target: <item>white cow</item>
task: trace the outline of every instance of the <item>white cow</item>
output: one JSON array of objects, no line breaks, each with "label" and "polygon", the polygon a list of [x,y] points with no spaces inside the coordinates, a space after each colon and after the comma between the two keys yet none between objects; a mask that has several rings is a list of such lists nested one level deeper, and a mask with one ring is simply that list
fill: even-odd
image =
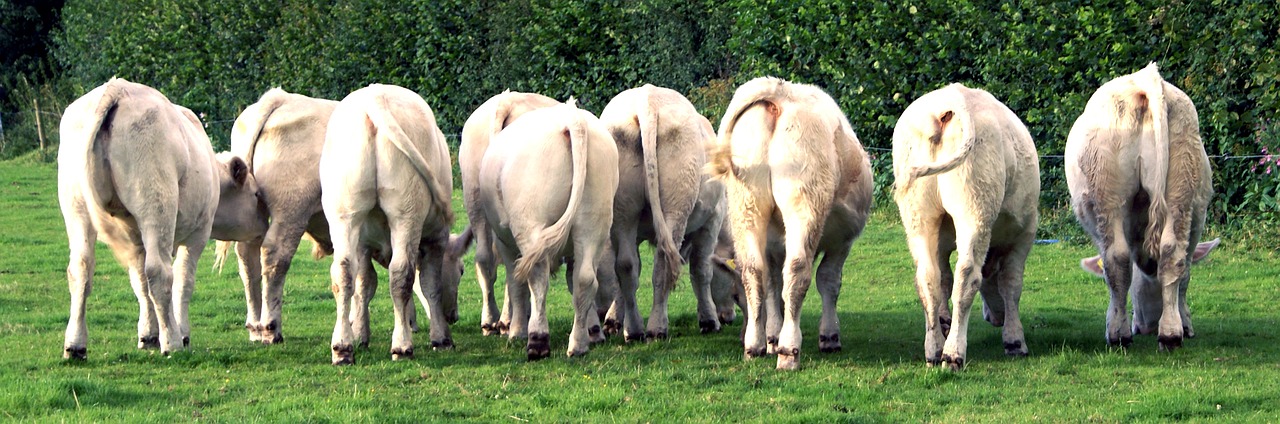
[{"label": "white cow", "polygon": [[86,359],[87,331],[85,309],[95,267],[94,246],[100,235],[127,270],[139,303],[139,348],[159,348],[166,355],[189,344],[190,329],[187,308],[194,286],[195,266],[211,234],[228,237],[265,231],[265,218],[255,213],[256,187],[243,161],[234,157],[216,158],[198,119],[191,111],[171,103],[163,94],[146,86],[114,78],[67,106],[61,124],[62,141],[59,150],[59,200],[68,233],[70,259],[67,273],[71,295],[70,315],[64,346],[64,358]]},{"label": "white cow", "polygon": [[[1096,91],[1070,132],[1066,146],[1066,175],[1074,212],[1107,264],[1104,271],[1110,292],[1106,334],[1108,344],[1130,345],[1133,333],[1148,333],[1158,328],[1158,339],[1161,351],[1180,348],[1184,337],[1195,337],[1186,300],[1192,255],[1203,232],[1206,210],[1212,194],[1211,170],[1199,133],[1199,123],[1194,103],[1179,89],[1163,80],[1154,62],[1141,71],[1111,80]],[[1131,326],[1126,313],[1127,295],[1132,295],[1136,312]],[[1134,282],[1134,273],[1142,276]]]},{"label": "white cow", "polygon": [[[777,369],[797,369],[801,342],[800,309],[812,277],[814,259],[820,254],[824,257],[817,270],[818,289],[822,296],[823,311],[819,329],[819,351],[833,351],[841,348],[836,304],[841,283],[840,275],[852,243],[861,233],[871,205],[873,182],[869,160],[844,114],[831,97],[817,87],[792,83],[768,76],[752,80],[738,88],[721,123],[718,143],[707,170],[725,183],[734,244],[748,306],[744,339],[745,357],[750,358],[766,354],[766,324],[771,337],[777,333]],[[780,283],[782,295],[781,323],[773,314],[764,322],[764,297]]]},{"label": "white cow", "polygon": [[[315,242],[313,253],[316,257],[332,253],[332,243],[329,238],[328,224],[322,211],[319,164],[329,118],[338,102],[289,93],[275,87],[263,94],[258,102],[247,107],[236,120],[231,135],[231,151],[245,160],[261,191],[262,206],[270,217],[270,224],[264,236],[242,239],[236,247],[240,274],[244,283],[247,308],[246,325],[250,340],[270,344],[283,341],[281,309],[285,278],[304,232]],[[220,263],[229,245],[220,243],[218,253]],[[356,331],[365,335],[364,339],[367,343],[367,329]]]},{"label": "white cow", "polygon": [[585,354],[589,348],[588,327],[597,316],[593,308],[597,287],[596,271],[606,255],[614,196],[618,186],[617,148],[607,129],[597,118],[569,103],[527,112],[493,137],[481,163],[479,204],[496,237],[498,249],[513,278],[509,338],[527,337],[527,356],[530,361],[550,356],[549,331],[545,309],[550,267],[558,265],[560,258],[568,256],[575,259],[570,271],[573,282],[574,320],[567,351],[570,356]]},{"label": "white cow", "polygon": [[[1036,234],[1040,187],[1038,157],[1029,131],[1010,109],[986,91],[953,84],[921,96],[906,109],[896,125],[893,137],[894,193],[916,269],[915,282],[925,315],[925,359],[929,366],[944,363],[954,371],[965,367],[969,313],[976,293],[982,292],[984,317],[995,326],[1002,326],[1005,353],[1012,356],[1025,356],[1028,352],[1018,312],[1025,263]],[[953,277],[950,267],[951,253],[959,252]],[[948,297],[953,307],[948,314]]]},{"label": "white cow", "polygon": [[[622,316],[623,335],[626,340],[663,339],[668,335],[667,299],[678,280],[681,269],[680,246],[705,178],[700,171],[706,161],[706,146],[716,137],[712,126],[683,95],[671,89],[646,85],[621,92],[611,100],[601,113],[600,119],[609,129],[618,147],[619,188],[615,196],[611,236],[615,273],[619,288],[616,300]],[[646,240],[654,244],[653,300],[647,326],[643,331],[635,295],[640,274],[639,242]],[[709,295],[709,256],[715,233],[708,233],[703,238],[711,241],[699,253],[700,278],[694,278],[695,293]],[[700,296],[699,325],[706,331],[718,329],[714,308]],[[714,189],[708,202],[717,202]],[[704,207],[712,209],[720,205],[712,203]]]},{"label": "white cow", "polygon": [[402,87],[374,84],[351,93],[338,104],[330,119],[319,166],[323,209],[330,225],[335,259],[330,269],[338,312],[331,345],[334,365],[353,364],[353,341],[360,341],[354,336],[352,321],[367,329],[367,307],[376,279],[371,259],[387,265],[395,319],[391,351],[393,360],[413,356],[411,315],[413,286],[419,283],[426,299],[433,349],[452,349],[447,317],[456,317],[456,296],[460,266],[455,262],[464,243],[449,237],[453,216],[450,204],[452,181],[448,148],[430,107],[419,95]]},{"label": "white cow", "polygon": [[507,290],[500,318],[493,291],[496,274],[497,261],[492,233],[479,206],[479,178],[481,161],[490,144],[491,137],[528,111],[560,104],[553,99],[539,94],[504,91],[488,100],[473,112],[465,123],[462,132],[458,155],[464,203],[476,245],[475,264],[477,279],[482,295],[481,326],[484,335],[506,334],[510,323],[510,284],[504,284]]}]

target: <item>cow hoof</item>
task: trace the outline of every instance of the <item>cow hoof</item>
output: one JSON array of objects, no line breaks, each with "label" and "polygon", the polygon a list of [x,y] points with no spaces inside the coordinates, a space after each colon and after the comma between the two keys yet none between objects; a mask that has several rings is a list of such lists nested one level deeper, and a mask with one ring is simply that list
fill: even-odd
[{"label": "cow hoof", "polygon": [[701,334],[706,334],[719,332],[721,329],[718,320],[700,320],[699,325]]},{"label": "cow hoof", "polygon": [[182,340],[182,346],[185,348],[189,346],[190,344],[190,338],[188,337],[183,337]]},{"label": "cow hoof", "polygon": [[770,355],[775,355],[778,351],[778,337],[767,337],[766,353]]},{"label": "cow hoof", "polygon": [[64,347],[64,359],[76,360],[83,361],[87,359],[87,349],[84,347]]},{"label": "cow hoof", "polygon": [[588,352],[588,350],[579,350],[581,351],[568,350],[567,352],[567,356],[571,358],[581,357],[586,355]]},{"label": "cow hoof", "polygon": [[793,348],[789,349],[781,348],[777,356],[777,361],[776,370],[794,370],[798,369],[798,362],[799,348]]},{"label": "cow hoof", "polygon": [[410,321],[409,325],[411,333],[418,333],[420,329],[415,319],[414,321]]},{"label": "cow hoof", "polygon": [[600,343],[606,340],[604,333],[599,325],[594,325],[588,329],[589,343]]},{"label": "cow hoof", "polygon": [[412,347],[402,349],[400,348],[395,348],[391,350],[391,356],[393,361],[396,361],[404,359],[414,359],[414,351]]},{"label": "cow hoof", "polygon": [[143,337],[139,337],[138,346],[139,349],[143,349],[152,350],[160,348],[159,342],[159,338],[156,336],[145,336]]},{"label": "cow hoof", "polygon": [[549,344],[549,335],[545,333],[531,333],[528,338],[527,351],[527,357],[528,361],[535,361],[547,358],[550,356]]},{"label": "cow hoof", "polygon": [[1012,357],[1024,357],[1028,356],[1028,351],[1023,342],[1019,340],[1020,341],[1006,342],[1004,343],[1005,355]]},{"label": "cow hoof", "polygon": [[442,351],[453,350],[455,347],[455,345],[451,338],[444,338],[443,340],[437,341],[433,340],[431,343],[432,349],[436,351]]},{"label": "cow hoof", "polygon": [[369,341],[367,340],[361,340],[363,341],[359,341],[354,345],[358,348],[363,350],[364,349],[368,349],[369,345]]},{"label": "cow hoof", "polygon": [[744,360],[749,360],[766,355],[766,348],[749,348],[745,350],[744,356]]},{"label": "cow hoof", "polygon": [[726,325],[733,324],[736,320],[736,316],[730,315],[722,315],[718,317],[718,319],[721,325]]},{"label": "cow hoof", "polygon": [[1118,340],[1113,339],[1108,336],[1107,341],[1108,345],[1113,347],[1118,346],[1123,348],[1127,348],[1132,344],[1133,340],[1131,336],[1126,337],[1122,337]]},{"label": "cow hoof", "polygon": [[498,335],[501,333],[496,324],[490,323],[481,324],[481,328],[483,336],[489,336]]},{"label": "cow hoof", "polygon": [[622,331],[621,324],[617,320],[611,319],[606,319],[603,323],[603,330],[606,335],[615,335]]},{"label": "cow hoof", "polygon": [[1174,335],[1162,335],[1158,336],[1159,350],[1165,352],[1171,352],[1181,347],[1182,347],[1183,337]]},{"label": "cow hoof", "polygon": [[937,366],[941,364],[942,360],[938,357],[934,357],[932,358],[926,358],[926,364],[928,368],[932,368]]},{"label": "cow hoof", "polygon": [[964,369],[965,363],[965,359],[964,357],[948,355],[942,355],[942,360],[945,364],[947,369],[951,371],[959,371]]},{"label": "cow hoof", "polygon": [[646,335],[642,333],[631,334],[629,333],[624,333],[624,341],[628,343],[637,342],[646,342]]},{"label": "cow hoof", "polygon": [[510,323],[501,321],[494,325],[497,330],[499,335],[508,335],[510,332]]},{"label": "cow hoof", "polygon": [[1187,339],[1193,338],[1195,337],[1195,333],[1191,327],[1184,326],[1183,329],[1184,338],[1189,338]]},{"label": "cow hoof", "polygon": [[354,364],[353,347],[348,344],[343,344],[339,345],[335,345],[331,347],[332,353],[332,365],[350,365]]},{"label": "cow hoof", "polygon": [[941,328],[943,333],[943,337],[945,338],[949,336],[949,332],[951,328],[951,319],[948,317],[940,317],[939,319]]},{"label": "cow hoof", "polygon": [[823,353],[830,353],[842,351],[842,346],[838,334],[834,334],[829,336],[823,335],[819,335],[819,351]]},{"label": "cow hoof", "polygon": [[646,341],[651,342],[657,341],[664,340],[668,339],[668,333],[664,330],[657,330],[655,331],[647,331],[645,335],[646,337]]}]

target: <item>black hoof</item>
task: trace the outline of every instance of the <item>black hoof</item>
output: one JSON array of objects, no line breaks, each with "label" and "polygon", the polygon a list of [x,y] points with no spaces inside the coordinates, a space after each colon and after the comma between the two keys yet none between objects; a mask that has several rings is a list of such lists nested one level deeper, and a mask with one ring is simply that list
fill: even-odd
[{"label": "black hoof", "polygon": [[646,341],[646,335],[642,333],[635,334],[624,334],[624,341],[628,343],[635,342],[642,342]]},{"label": "black hoof", "polygon": [[699,322],[700,332],[704,334],[719,332],[721,329],[717,321],[715,320],[703,320]]},{"label": "black hoof", "polygon": [[749,360],[754,358],[761,357],[766,355],[766,348],[755,348],[753,349],[746,349],[744,354],[744,358]]},{"label": "black hoof", "polygon": [[1133,341],[1132,336],[1128,337],[1121,337],[1118,341],[1108,337],[1107,342],[1109,346],[1119,346],[1125,348],[1129,347]]},{"label": "black hoof", "polygon": [[1190,327],[1185,327],[1184,325],[1183,330],[1184,338],[1190,339],[1195,337],[1195,333],[1194,332]]},{"label": "black hoof", "polygon": [[719,322],[723,325],[727,325],[732,324],[737,320],[733,317],[719,316],[721,317],[718,317]]},{"label": "black hoof", "polygon": [[444,350],[453,350],[455,347],[454,343],[451,338],[444,338],[443,340],[437,341],[433,340],[431,343],[432,349],[437,351]]},{"label": "black hoof", "polygon": [[369,346],[369,341],[365,340],[357,343],[356,346],[360,349],[367,349]]},{"label": "black hoof", "polygon": [[354,364],[353,347],[348,344],[337,345],[331,346],[332,354],[332,365],[350,365]]},{"label": "black hoof", "polygon": [[1162,335],[1158,336],[1159,347],[1159,351],[1170,352],[1182,347],[1183,337],[1179,336],[1171,336]]},{"label": "black hoof", "polygon": [[829,353],[838,352],[842,350],[840,339],[838,334],[834,334],[829,336],[823,335],[819,335],[819,351],[823,353]]},{"label": "black hoof", "polygon": [[940,365],[942,362],[942,354],[941,350],[939,350],[930,355],[926,355],[926,360],[927,366],[932,367]]},{"label": "black hoof", "polygon": [[500,330],[498,328],[496,324],[491,323],[487,324],[481,324],[482,335],[488,336],[500,334]]},{"label": "black hoof", "polygon": [[601,326],[597,325],[592,325],[588,330],[588,335],[590,339],[594,339],[603,338]]},{"label": "black hoof", "polygon": [[148,336],[146,337],[140,337],[138,345],[140,349],[158,349],[160,346],[158,336]]},{"label": "black hoof", "polygon": [[64,347],[64,359],[78,360],[83,361],[87,359],[87,349],[83,347]]},{"label": "black hoof", "polygon": [[664,340],[668,339],[668,333],[664,330],[659,331],[650,331],[646,332],[645,336],[647,337],[647,341],[657,341]]},{"label": "black hoof", "polygon": [[528,338],[527,351],[527,359],[530,361],[535,361],[547,358],[550,356],[549,342],[549,335],[545,333],[530,333]]},{"label": "black hoof", "polygon": [[494,325],[496,326],[499,335],[507,335],[510,330],[510,324],[507,322],[500,322]]},{"label": "black hoof", "polygon": [[1004,343],[1005,355],[1013,357],[1024,357],[1028,356],[1028,353],[1024,346],[1022,341],[1016,341],[1012,342],[1008,342]]},{"label": "black hoof", "polygon": [[397,348],[391,350],[391,354],[392,360],[410,359],[414,359],[414,350],[411,346],[410,348],[402,349]]},{"label": "black hoof", "polygon": [[949,355],[942,355],[942,359],[950,370],[954,371],[958,371],[963,369],[965,365],[965,359],[962,357],[956,357]]},{"label": "black hoof", "polygon": [[603,330],[606,335],[615,335],[621,332],[621,324],[616,320],[610,319],[606,319],[603,323]]},{"label": "black hoof", "polygon": [[949,336],[949,332],[951,328],[951,319],[948,317],[940,317],[940,326],[942,330],[944,338]]}]

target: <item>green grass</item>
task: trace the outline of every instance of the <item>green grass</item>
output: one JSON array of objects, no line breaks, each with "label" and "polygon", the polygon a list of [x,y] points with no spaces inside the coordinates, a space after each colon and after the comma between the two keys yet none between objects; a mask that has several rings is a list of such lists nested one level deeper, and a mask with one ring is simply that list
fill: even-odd
[{"label": "green grass", "polygon": [[[737,335],[742,320],[713,335],[699,335],[691,295],[685,282],[672,298],[672,339],[662,342],[627,345],[614,337],[581,359],[563,356],[571,314],[563,283],[553,284],[550,300],[553,358],[527,364],[522,344],[479,333],[479,292],[469,272],[460,291],[461,321],[453,327],[456,352],[420,350],[415,360],[392,362],[389,353],[391,311],[383,283],[372,307],[373,335],[370,349],[357,351],[355,367],[328,366],[334,307],[327,272],[330,260],[311,260],[304,245],[289,275],[284,306],[285,343],[269,347],[247,342],[242,286],[231,265],[221,274],[210,272],[211,254],[203,258],[192,308],[192,348],[169,357],[135,348],[137,305],[124,272],[102,245],[88,315],[90,334],[87,362],[66,362],[61,356],[68,306],[65,235],[57,204],[55,167],[38,161],[0,161],[0,421],[89,422],[161,422],[207,420],[222,422],[577,421],[829,422],[974,421],[1165,422],[1177,420],[1275,421],[1280,414],[1280,349],[1275,330],[1280,319],[1272,308],[1280,299],[1275,252],[1236,249],[1230,240],[1194,271],[1190,299],[1199,336],[1171,355],[1157,352],[1155,339],[1141,336],[1129,350],[1109,350],[1103,340],[1106,291],[1102,282],[1078,270],[1077,259],[1091,254],[1088,247],[1063,243],[1035,246],[1029,259],[1022,310],[1031,357],[1016,360],[1004,357],[999,332],[976,317],[971,327],[968,369],[956,374],[924,367],[922,313],[911,280],[913,272],[896,214],[888,207],[876,212],[846,265],[840,312],[844,350],[834,354],[817,353],[818,293],[811,293],[804,310],[804,340],[800,372],[776,372],[773,358],[744,361]],[[649,289],[641,288],[641,304],[647,314]],[[426,334],[414,337],[424,347]]]}]

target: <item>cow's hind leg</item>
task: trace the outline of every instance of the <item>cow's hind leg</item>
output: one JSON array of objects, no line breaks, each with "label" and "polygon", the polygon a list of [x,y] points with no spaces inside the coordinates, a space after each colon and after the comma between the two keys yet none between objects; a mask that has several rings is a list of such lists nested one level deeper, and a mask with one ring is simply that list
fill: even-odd
[{"label": "cow's hind leg", "polygon": [[[423,220],[416,217],[406,217],[399,219],[389,217],[388,222],[391,232],[392,256],[388,268],[390,293],[393,307],[394,323],[390,355],[395,360],[414,357],[412,335],[406,310],[413,307],[413,286],[417,280],[420,263],[420,243],[422,232],[421,224]],[[438,264],[436,277],[438,277]],[[438,256],[435,260],[440,261]]]},{"label": "cow's hind leg", "polygon": [[[475,244],[474,265],[476,272],[476,279],[481,291],[482,308],[481,313],[481,326],[482,334],[487,336],[501,334],[500,322],[509,322],[500,320],[499,312],[494,293],[494,286],[497,275],[497,261],[496,254],[493,244],[493,236],[487,224],[480,218],[472,217],[472,230],[475,237]],[[473,214],[478,216],[482,214]]]},{"label": "cow's hind leg", "polygon": [[[567,353],[569,357],[587,354],[591,342],[590,325],[595,324],[598,334],[598,322],[591,318],[598,318],[595,308],[597,286],[596,267],[599,262],[597,258],[602,252],[599,246],[575,246],[575,251],[581,259],[571,268],[566,271],[566,275],[571,276],[574,287],[572,295],[573,299],[574,317]],[[601,244],[609,243],[605,240]]]},{"label": "cow's hind leg", "polygon": [[[814,257],[819,240],[822,234],[822,223],[825,219],[825,207],[816,207],[811,210],[800,210],[793,214],[783,214],[784,225],[787,230],[785,241],[786,255],[782,268],[782,326],[778,337],[777,360],[777,370],[797,370],[802,338],[800,323],[802,305],[812,281]],[[775,193],[786,194],[784,190],[775,188]],[[784,195],[780,199],[791,198]]]},{"label": "cow's hind leg", "polygon": [[623,220],[615,223],[611,233],[612,245],[615,256],[615,273],[619,286],[619,293],[618,300],[622,322],[622,333],[625,341],[644,341],[646,336],[636,300],[636,295],[641,267],[636,239],[636,232],[635,223]]},{"label": "cow's hind leg", "polygon": [[139,308],[139,317],[137,325],[137,348],[142,349],[159,349],[159,330],[157,317],[152,306],[150,289],[146,279],[144,268],[145,264],[145,254],[143,250],[137,249],[119,256],[126,262],[127,271]]},{"label": "cow's hind leg", "polygon": [[261,250],[263,263],[262,274],[265,285],[261,293],[261,314],[258,321],[261,340],[264,344],[283,343],[282,318],[282,301],[285,280],[307,224],[308,216],[282,216],[273,218],[273,224],[264,237]]},{"label": "cow's hind leg", "polygon": [[87,218],[87,214],[77,216],[69,215],[65,218],[70,250],[69,263],[67,268],[68,286],[70,294],[70,311],[68,323],[65,333],[63,358],[68,359],[83,360],[87,359],[87,327],[85,319],[87,299],[91,292],[95,261],[94,251],[97,235]]},{"label": "cow's hind leg", "polygon": [[914,224],[907,229],[907,242],[916,266],[914,281],[923,309],[925,324],[924,351],[926,363],[930,367],[941,364],[942,360],[943,343],[946,337],[939,311],[945,310],[944,284],[942,268],[948,265],[939,260],[938,249],[939,241],[937,235],[936,222],[923,221],[919,222],[904,216],[903,221],[909,225]]},{"label": "cow's hind leg", "polygon": [[361,273],[361,266],[370,266],[368,254],[360,246],[361,229],[368,216],[368,209],[358,209],[350,212],[333,214],[329,218],[335,222],[330,228],[334,244],[334,259],[331,266],[332,290],[335,296],[336,312],[336,321],[331,341],[332,361],[333,365],[349,365],[354,363],[353,348],[353,330],[350,323],[351,307],[354,295],[355,281]]},{"label": "cow's hind leg", "polygon": [[715,293],[712,288],[713,268],[712,270],[711,256],[715,241],[716,234],[711,233],[705,228],[698,231],[686,241],[690,248],[689,264],[690,280],[697,307],[697,315],[700,331],[705,334],[721,331],[721,324],[718,318],[717,305],[715,299]]},{"label": "cow's hind leg", "polygon": [[819,352],[836,352],[842,349],[840,338],[840,329],[837,306],[842,283],[842,271],[852,243],[851,242],[829,250],[825,252],[817,271],[817,287],[822,299],[822,314],[819,326]]},{"label": "cow's hind leg", "polygon": [[[967,349],[967,330],[971,306],[981,284],[982,280],[981,270],[985,262],[990,236],[988,232],[980,230],[973,233],[957,233],[958,255],[952,291],[952,328],[943,349],[942,359],[951,370],[964,369]],[[959,228],[990,229],[989,223],[974,222]]]},{"label": "cow's hind leg", "polygon": [[372,299],[376,294],[378,283],[377,275],[372,262],[368,258],[353,263],[354,282],[352,294],[348,312],[348,320],[353,336],[352,343],[354,347],[367,348],[371,337],[369,307]]},{"label": "cow's hind leg", "polygon": [[[442,272],[453,272],[442,269],[442,259],[446,253],[448,236],[446,232],[434,242],[424,242],[421,248],[423,253],[419,260],[419,272],[416,287],[418,292],[422,295],[429,322],[429,336],[433,350],[450,350],[454,348],[449,326],[451,322],[450,317],[446,316],[446,308],[444,302],[448,301],[442,282]],[[407,310],[413,310],[412,299],[407,305]]]},{"label": "cow's hind leg", "polygon": [[1029,237],[1025,242],[998,259],[1000,263],[996,271],[995,278],[998,290],[998,297],[1003,308],[1001,314],[1003,319],[1002,334],[1004,349],[1006,355],[1019,357],[1028,355],[1029,351],[1025,340],[1024,329],[1020,320],[1020,299],[1024,282],[1025,262],[1033,240]]},{"label": "cow's hind leg", "polygon": [[[528,285],[530,294],[532,298],[530,302],[531,310],[529,321],[527,349],[527,360],[532,361],[543,359],[550,356],[549,337],[549,328],[546,313],[546,296],[549,286],[549,265],[544,261],[539,261],[530,273]],[[582,292],[586,292],[585,287]]]}]

